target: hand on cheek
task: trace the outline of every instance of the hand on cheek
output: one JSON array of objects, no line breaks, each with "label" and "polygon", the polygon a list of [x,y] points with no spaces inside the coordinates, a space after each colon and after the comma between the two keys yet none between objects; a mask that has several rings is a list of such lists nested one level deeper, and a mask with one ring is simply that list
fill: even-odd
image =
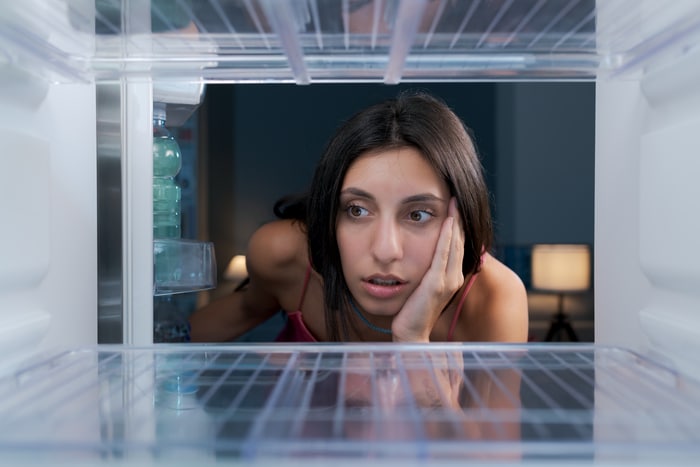
[{"label": "hand on cheek", "polygon": [[401,342],[428,342],[430,334],[436,321],[455,293],[464,284],[464,276],[462,272],[462,265],[464,253],[464,235],[455,201],[453,197],[449,202],[448,216],[443,223],[437,243],[431,265],[419,285],[406,302],[403,307],[394,319],[392,325],[393,340]]}]

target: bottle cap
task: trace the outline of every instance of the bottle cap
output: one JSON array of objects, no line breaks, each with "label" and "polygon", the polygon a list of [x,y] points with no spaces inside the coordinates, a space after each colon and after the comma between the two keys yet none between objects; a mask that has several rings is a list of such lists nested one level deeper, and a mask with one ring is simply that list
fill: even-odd
[{"label": "bottle cap", "polygon": [[154,102],[153,107],[153,119],[156,120],[161,120],[165,121],[166,119],[166,103],[158,102]]}]

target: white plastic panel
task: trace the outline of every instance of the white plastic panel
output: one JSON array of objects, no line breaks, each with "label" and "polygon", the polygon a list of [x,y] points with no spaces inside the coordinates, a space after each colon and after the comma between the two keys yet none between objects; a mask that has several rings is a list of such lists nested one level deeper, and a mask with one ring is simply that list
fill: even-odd
[{"label": "white plastic panel", "polygon": [[[51,316],[51,323],[46,335],[39,345],[29,348],[34,351],[54,348],[67,345],[88,345],[96,343],[97,325],[97,216],[95,136],[95,86],[88,84],[58,84],[51,86],[40,108],[27,120],[18,119],[18,125],[22,124],[50,142],[51,159],[50,166],[50,246],[51,250],[49,270],[37,289],[32,290],[24,306],[34,302]],[[12,313],[21,313],[22,307],[13,309]]]},{"label": "white plastic panel", "polygon": [[[153,223],[152,196],[153,162],[151,149],[153,140],[152,127],[152,83],[147,79],[132,78],[122,83],[122,97],[123,113],[126,125],[124,129],[122,163],[122,204],[123,215],[122,219],[123,293],[123,343],[134,345],[153,344]],[[148,152],[144,154],[146,147]]]},{"label": "white plastic panel", "polygon": [[641,263],[646,274],[654,284],[660,287],[700,297],[700,217],[698,213],[698,201],[700,197],[700,184],[697,179],[700,172],[700,158],[697,151],[697,136],[700,132],[700,117],[692,120],[686,120],[644,135],[641,142],[640,181],[640,241]]},{"label": "white plastic panel", "polygon": [[295,465],[378,462],[400,465],[455,465],[495,462],[500,465],[520,461],[566,463],[594,462],[601,465],[686,464],[700,461],[700,384],[626,350],[590,345],[520,346],[488,345],[343,345],[158,346],[145,348],[103,347],[55,354],[0,380],[0,456],[18,463],[30,459],[36,464],[116,462],[164,465],[222,462],[262,465]]},{"label": "white plastic panel", "polygon": [[640,322],[652,345],[652,352],[669,359],[679,368],[696,373],[700,372],[700,275],[700,220],[696,214],[700,190],[696,177],[700,170],[696,138],[700,130],[700,118],[697,111],[700,105],[700,61],[700,53],[697,49],[666,61],[663,65],[646,74],[641,82],[641,90],[650,103],[646,126],[640,140],[639,216],[640,264],[643,272],[653,286],[651,297],[640,312]]},{"label": "white plastic panel", "polygon": [[651,286],[640,265],[640,204],[640,165],[641,137],[649,111],[648,103],[640,91],[640,82],[631,80],[611,80],[596,83],[595,210],[594,286],[595,292],[595,342],[607,345],[619,345],[640,351],[648,351],[648,344],[639,321],[639,311],[649,303]]},{"label": "white plastic panel", "polygon": [[50,313],[31,295],[49,271],[51,253],[50,234],[51,230],[50,171],[50,146],[47,140],[12,130],[0,128],[0,139],[3,143],[0,152],[0,164],[5,175],[0,186],[0,204],[2,215],[0,234],[0,373],[28,358],[45,336],[51,320]]},{"label": "white plastic panel", "polygon": [[49,142],[40,138],[16,131],[0,128],[0,139],[2,146],[0,153],[0,164],[6,176],[0,187],[0,197],[2,208],[3,226],[0,230],[0,290],[30,287],[36,285],[47,272],[50,259],[50,163]]},{"label": "white plastic panel", "polygon": [[94,86],[80,84],[43,86],[31,80],[12,89],[25,91],[15,99],[7,98],[7,89],[0,93],[0,136],[2,143],[0,162],[3,168],[4,180],[0,187],[0,204],[2,215],[0,234],[0,365],[3,370],[38,351],[69,342],[73,345],[88,345],[96,342],[96,244],[94,104]]}]

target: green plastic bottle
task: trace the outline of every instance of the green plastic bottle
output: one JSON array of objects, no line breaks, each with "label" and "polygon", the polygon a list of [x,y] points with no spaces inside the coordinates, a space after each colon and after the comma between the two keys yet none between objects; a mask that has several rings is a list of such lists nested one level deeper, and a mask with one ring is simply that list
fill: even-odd
[{"label": "green plastic bottle", "polygon": [[181,272],[181,260],[179,250],[170,240],[181,239],[181,190],[174,178],[180,172],[182,164],[180,147],[177,142],[166,127],[166,106],[162,103],[154,103],[153,118],[153,234],[154,240],[161,240],[154,247],[154,281],[162,286],[179,282]]},{"label": "green plastic bottle", "polygon": [[153,111],[153,237],[158,239],[169,238],[181,238],[181,190],[173,178],[180,172],[182,165],[181,152],[177,142],[166,127],[166,105],[161,103],[155,103]]}]

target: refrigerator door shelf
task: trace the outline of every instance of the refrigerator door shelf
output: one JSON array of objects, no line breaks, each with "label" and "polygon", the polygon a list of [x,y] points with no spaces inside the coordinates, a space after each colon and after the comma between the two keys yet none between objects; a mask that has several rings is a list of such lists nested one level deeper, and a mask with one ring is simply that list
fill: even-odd
[{"label": "refrigerator door shelf", "polygon": [[175,294],[215,288],[217,283],[216,272],[216,264],[213,243],[182,239],[154,239],[154,296]]},{"label": "refrigerator door shelf", "polygon": [[505,464],[524,461],[608,465],[635,465],[658,462],[677,465],[700,461],[700,383],[624,349],[586,344],[533,345],[461,344],[406,345],[386,344],[303,344],[173,345],[144,347],[103,346],[60,353],[0,379],[0,453],[5,460],[57,463],[110,461],[159,463],[224,461],[266,465],[299,465],[377,461],[407,465],[462,465],[463,461]]}]

